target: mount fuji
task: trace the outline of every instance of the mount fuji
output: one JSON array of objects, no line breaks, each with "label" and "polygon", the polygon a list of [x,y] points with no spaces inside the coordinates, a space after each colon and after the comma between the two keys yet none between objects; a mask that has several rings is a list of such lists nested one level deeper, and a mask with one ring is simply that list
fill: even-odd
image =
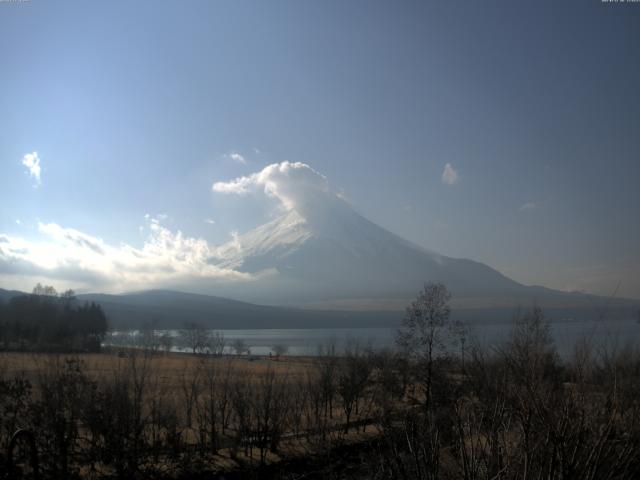
[{"label": "mount fuji", "polygon": [[[114,295],[88,293],[78,296],[82,301],[96,301],[104,307],[114,325],[133,327],[149,323],[177,329],[186,320],[217,328],[303,328],[390,325],[402,318],[402,311],[427,282],[443,282],[452,293],[452,315],[459,320],[471,322],[504,321],[512,319],[517,309],[538,305],[552,319],[634,318],[638,310],[638,300],[604,298],[577,292],[561,292],[538,286],[526,286],[477,261],[449,257],[406,240],[363,217],[346,201],[331,189],[326,177],[302,162],[271,164],[252,174],[212,185],[212,191],[222,194],[257,194],[276,201],[280,216],[221,245],[215,246],[202,239],[184,238],[180,232],[174,236],[155,219],[151,225],[154,235],[142,250],[128,249],[124,258],[133,262],[134,271],[153,271],[160,264],[168,273],[163,280],[143,286],[153,288]],[[91,238],[73,230],[63,230],[72,247]],[[22,293],[0,290],[0,302],[5,301]],[[152,261],[138,265],[130,254]]]},{"label": "mount fuji", "polygon": [[211,263],[258,276],[256,281],[231,287],[221,286],[215,293],[260,303],[327,308],[396,309],[414,296],[426,281],[442,282],[450,289],[457,306],[482,307],[529,305],[534,302],[557,305],[584,303],[584,295],[559,292],[540,287],[525,286],[508,278],[489,266],[472,260],[451,258],[409,242],[368,220],[358,213],[345,201],[335,195],[317,192],[305,196],[307,201],[298,203],[285,214],[240,236],[217,248]]}]

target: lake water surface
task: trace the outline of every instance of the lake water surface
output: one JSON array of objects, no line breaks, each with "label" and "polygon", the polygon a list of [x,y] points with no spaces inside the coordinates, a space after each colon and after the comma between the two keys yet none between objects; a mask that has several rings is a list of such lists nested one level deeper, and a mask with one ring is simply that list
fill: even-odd
[{"label": "lake water surface", "polygon": [[[232,353],[231,344],[238,339],[243,340],[253,355],[267,355],[272,352],[274,344],[287,346],[287,355],[316,355],[320,349],[333,344],[339,353],[351,342],[356,341],[363,346],[369,346],[375,349],[393,348],[397,328],[347,328],[343,329],[269,329],[219,330],[224,336],[227,345],[226,352]],[[580,321],[576,320],[558,321],[551,323],[551,333],[559,353],[564,357],[570,355],[578,341],[588,340],[597,347],[620,348],[629,344],[640,348],[640,324],[634,319],[626,320],[596,321]],[[468,344],[474,341],[488,348],[498,347],[509,338],[513,323],[487,323],[487,324],[468,326],[469,334]],[[115,332],[108,344],[125,345],[135,338],[122,332]],[[166,330],[170,335],[176,338],[176,345],[179,337],[179,330]],[[181,351],[180,346],[176,346],[173,350]]]}]

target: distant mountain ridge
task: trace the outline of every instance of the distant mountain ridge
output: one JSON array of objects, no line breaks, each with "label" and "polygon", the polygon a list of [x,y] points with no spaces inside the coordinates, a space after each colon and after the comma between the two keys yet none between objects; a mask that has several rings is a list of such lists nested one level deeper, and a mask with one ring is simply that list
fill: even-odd
[{"label": "distant mountain ridge", "polygon": [[0,288],[0,302],[7,302],[13,297],[25,294],[26,293],[15,290],[5,290]]},{"label": "distant mountain ridge", "polygon": [[[81,294],[76,296],[79,302],[95,302],[101,305],[107,316],[111,328],[118,329],[139,328],[149,326],[160,329],[167,328],[174,329],[181,328],[188,323],[196,323],[208,328],[221,329],[300,328],[327,328],[392,326],[396,325],[401,317],[398,311],[330,311],[307,310],[282,307],[258,305],[225,298],[167,290],[152,290],[117,295],[105,294]],[[0,299],[6,303],[13,297],[29,293],[0,289]]]},{"label": "distant mountain ridge", "polygon": [[[403,306],[390,310],[367,311],[357,310],[311,310],[253,304],[225,298],[166,290],[152,290],[118,295],[102,294],[83,294],[76,296],[80,302],[95,302],[101,305],[106,314],[111,328],[118,329],[132,329],[150,326],[160,329],[167,328],[178,329],[191,321],[206,327],[216,329],[352,328],[361,327],[398,327],[403,315]],[[545,314],[552,320],[579,318],[597,319],[602,313],[619,318],[636,318],[637,302],[617,301],[604,312],[592,304],[590,308],[580,307],[550,307],[545,309]],[[484,323],[509,322],[516,316],[517,309],[508,307],[488,308],[453,308],[451,319],[465,321],[480,326]],[[0,300],[7,302],[13,297],[27,293],[0,289]],[[524,309],[532,304],[523,304]]]}]

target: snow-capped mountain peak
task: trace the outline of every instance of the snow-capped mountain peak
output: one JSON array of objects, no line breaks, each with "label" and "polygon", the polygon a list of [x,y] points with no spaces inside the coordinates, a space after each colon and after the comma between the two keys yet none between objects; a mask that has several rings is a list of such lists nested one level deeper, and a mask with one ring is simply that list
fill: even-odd
[{"label": "snow-capped mountain peak", "polygon": [[273,254],[275,259],[284,257],[287,253],[297,248],[313,235],[305,219],[297,211],[293,210],[286,214],[260,226],[242,235],[237,235],[230,241],[219,247],[215,252],[220,265],[228,268],[241,269],[245,260],[250,258]]},{"label": "snow-capped mountain peak", "polygon": [[549,295],[548,291],[535,287],[526,287],[510,279],[488,266],[472,260],[451,258],[414,244],[369,221],[336,196],[328,194],[315,197],[313,202],[299,202],[285,214],[246,233],[234,236],[232,240],[216,249],[212,263],[256,275],[256,281],[218,287],[217,294],[273,304],[335,304],[345,300],[368,300],[412,299],[424,283],[429,281],[442,282],[450,289],[456,299],[466,304],[531,301],[541,295]]}]

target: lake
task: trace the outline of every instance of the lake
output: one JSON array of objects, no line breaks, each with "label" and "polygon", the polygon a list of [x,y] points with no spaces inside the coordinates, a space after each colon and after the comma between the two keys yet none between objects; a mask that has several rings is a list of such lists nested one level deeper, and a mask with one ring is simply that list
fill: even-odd
[{"label": "lake", "polygon": [[[369,346],[375,349],[393,348],[397,328],[346,328],[342,329],[271,329],[219,330],[224,336],[227,346],[224,351],[232,354],[231,343],[240,338],[249,348],[252,355],[269,355],[275,345],[286,345],[288,355],[317,355],[319,348],[334,345],[339,353],[350,342],[356,341],[363,346]],[[584,340],[589,340],[598,347],[619,348],[629,344],[640,347],[640,325],[635,319],[602,321],[590,320],[574,320],[556,321],[551,324],[551,332],[560,356],[566,357],[571,354],[577,342]],[[469,338],[488,348],[500,346],[509,336],[513,324],[501,322],[469,326]],[[133,346],[136,338],[124,332],[115,332],[104,344],[113,345]],[[179,330],[158,330],[158,335],[166,332],[177,340],[179,334]],[[185,350],[178,346],[172,349],[176,351]]]}]

